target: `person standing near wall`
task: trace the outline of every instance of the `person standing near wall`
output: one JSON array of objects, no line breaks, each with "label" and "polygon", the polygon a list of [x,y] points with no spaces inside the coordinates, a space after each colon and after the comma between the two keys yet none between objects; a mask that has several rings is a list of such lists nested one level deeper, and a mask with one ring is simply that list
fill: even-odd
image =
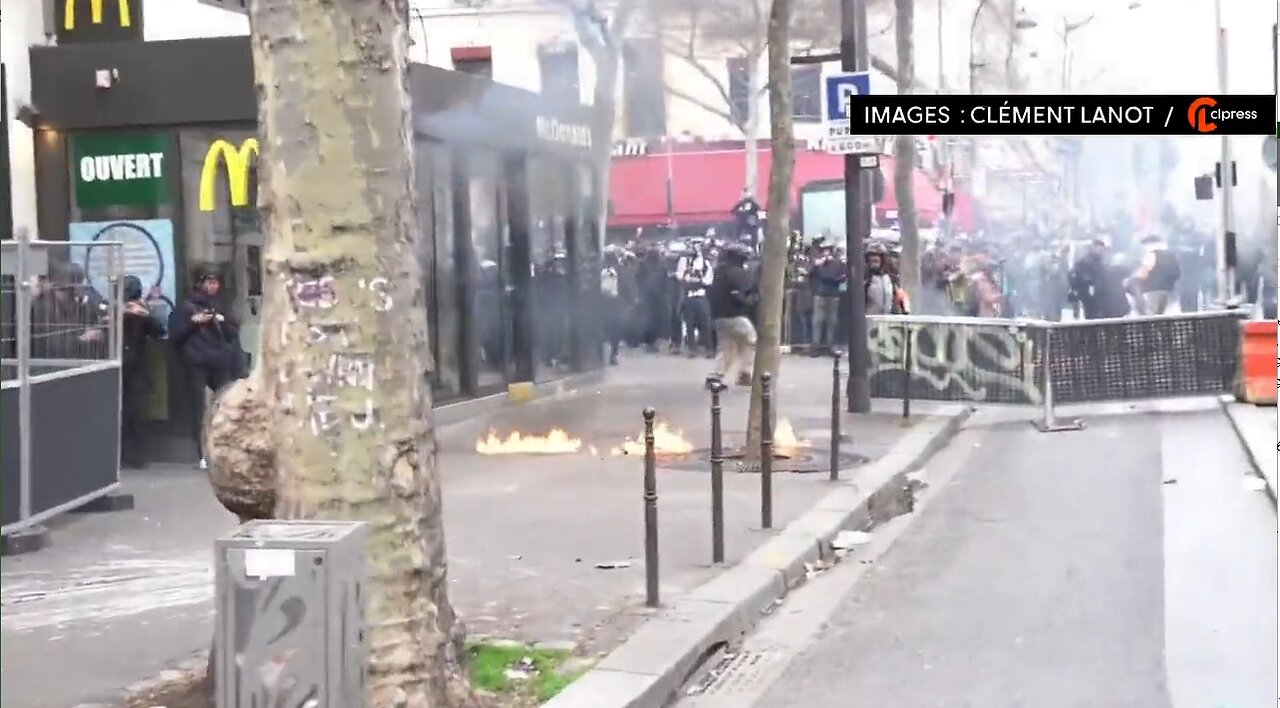
[{"label": "person standing near wall", "polygon": [[185,367],[190,396],[191,424],[200,459],[200,469],[207,469],[202,439],[207,392],[216,393],[242,374],[243,354],[238,342],[238,324],[228,310],[221,296],[222,286],[221,277],[216,266],[202,263],[193,273],[194,287],[185,300],[172,316],[171,339]]},{"label": "person standing near wall", "polygon": [[124,466],[137,469],[145,466],[145,413],[149,383],[146,361],[146,348],[149,340],[160,340],[166,333],[161,320],[154,316],[144,298],[141,280],[132,274],[124,277],[122,286],[125,302],[121,326],[122,365],[121,430],[121,461]]}]

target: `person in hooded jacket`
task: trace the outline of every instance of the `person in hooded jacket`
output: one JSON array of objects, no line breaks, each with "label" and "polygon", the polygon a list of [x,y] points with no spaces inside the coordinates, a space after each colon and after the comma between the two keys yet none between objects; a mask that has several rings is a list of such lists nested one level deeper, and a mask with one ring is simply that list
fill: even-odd
[{"label": "person in hooded jacket", "polygon": [[721,372],[727,380],[735,380],[740,386],[750,386],[752,381],[752,367],[757,334],[750,316],[758,297],[758,290],[755,282],[746,269],[748,254],[745,249],[731,247],[723,253],[716,267],[707,296],[722,357]]},{"label": "person in hooded jacket", "polygon": [[121,462],[128,467],[139,468],[145,466],[145,412],[149,381],[146,363],[146,348],[148,340],[159,340],[165,336],[165,326],[151,311],[144,299],[142,283],[138,277],[131,275],[124,277],[122,287],[125,301],[121,324],[122,372],[121,424]]},{"label": "person in hooded jacket", "polygon": [[172,315],[171,340],[185,366],[190,395],[191,424],[200,458],[200,469],[208,469],[203,449],[202,436],[207,391],[216,393],[241,374],[243,352],[240,348],[238,324],[228,311],[221,297],[222,283],[217,266],[206,264],[197,268],[193,274],[194,286],[184,302]]}]

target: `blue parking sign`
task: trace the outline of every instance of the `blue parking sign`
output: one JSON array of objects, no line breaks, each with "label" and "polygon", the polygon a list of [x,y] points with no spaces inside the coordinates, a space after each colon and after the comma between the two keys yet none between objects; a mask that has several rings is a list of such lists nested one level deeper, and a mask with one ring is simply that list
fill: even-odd
[{"label": "blue parking sign", "polygon": [[849,101],[851,96],[860,95],[870,95],[870,77],[869,72],[844,72],[827,75],[824,79],[824,99],[823,114],[826,122],[846,121],[849,119]]}]

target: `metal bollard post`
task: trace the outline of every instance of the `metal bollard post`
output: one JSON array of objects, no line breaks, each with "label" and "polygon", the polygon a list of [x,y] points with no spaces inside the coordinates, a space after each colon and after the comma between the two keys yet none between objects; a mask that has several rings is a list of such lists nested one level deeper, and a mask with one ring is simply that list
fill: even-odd
[{"label": "metal bollard post", "polygon": [[761,376],[762,391],[761,404],[761,448],[760,452],[761,478],[761,525],[763,529],[772,529],[772,501],[773,421],[772,399],[771,386],[772,375],[765,371]]},{"label": "metal bollard post", "polygon": [[1080,420],[1058,421],[1056,417],[1052,373],[1050,364],[1052,352],[1053,326],[1046,329],[1042,358],[1043,406],[1043,419],[1036,424],[1040,432],[1055,432],[1078,431],[1084,429],[1084,424]]},{"label": "metal bollard post", "polygon": [[646,605],[651,608],[659,606],[659,565],[657,516],[656,463],[654,429],[654,423],[656,412],[651,406],[643,410],[645,451],[644,464],[644,547],[646,586]]},{"label": "metal bollard post", "polygon": [[911,404],[911,390],[913,362],[912,351],[912,333],[908,323],[903,323],[903,331],[904,347],[902,373],[903,396],[902,401],[902,415],[904,419],[910,418]]},{"label": "metal bollard post", "polygon": [[841,355],[838,351],[833,354],[830,434],[831,438],[830,447],[830,481],[838,481],[840,477],[839,462],[841,439],[841,382],[840,369]]},{"label": "metal bollard post", "polygon": [[711,446],[710,450],[711,484],[712,563],[719,564],[724,563],[724,523],[723,456],[721,418],[722,407],[720,395],[727,387],[719,376],[713,375],[707,378],[706,385],[711,394]]}]

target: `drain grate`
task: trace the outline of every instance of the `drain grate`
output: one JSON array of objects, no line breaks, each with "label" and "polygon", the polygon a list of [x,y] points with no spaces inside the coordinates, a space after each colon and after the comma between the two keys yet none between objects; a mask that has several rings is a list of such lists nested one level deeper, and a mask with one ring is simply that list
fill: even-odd
[{"label": "drain grate", "polygon": [[[774,473],[814,473],[828,471],[830,463],[830,448],[813,446],[800,449],[790,449],[781,454],[775,454],[773,468]],[[700,449],[684,455],[658,455],[656,462],[658,467],[670,469],[694,471],[710,471],[710,450]],[[726,472],[759,473],[759,462],[750,463],[743,461],[740,450],[726,450],[724,468]],[[868,463],[869,457],[857,453],[841,451],[839,455],[840,468],[846,469]]]},{"label": "drain grate", "polygon": [[[700,691],[681,702],[682,705],[697,706],[720,705],[726,697],[740,698],[744,696],[760,694],[777,679],[784,665],[785,651],[776,648],[756,651],[743,651],[727,657],[713,670],[712,675],[702,686]],[[727,705],[741,705],[740,701]]]}]

